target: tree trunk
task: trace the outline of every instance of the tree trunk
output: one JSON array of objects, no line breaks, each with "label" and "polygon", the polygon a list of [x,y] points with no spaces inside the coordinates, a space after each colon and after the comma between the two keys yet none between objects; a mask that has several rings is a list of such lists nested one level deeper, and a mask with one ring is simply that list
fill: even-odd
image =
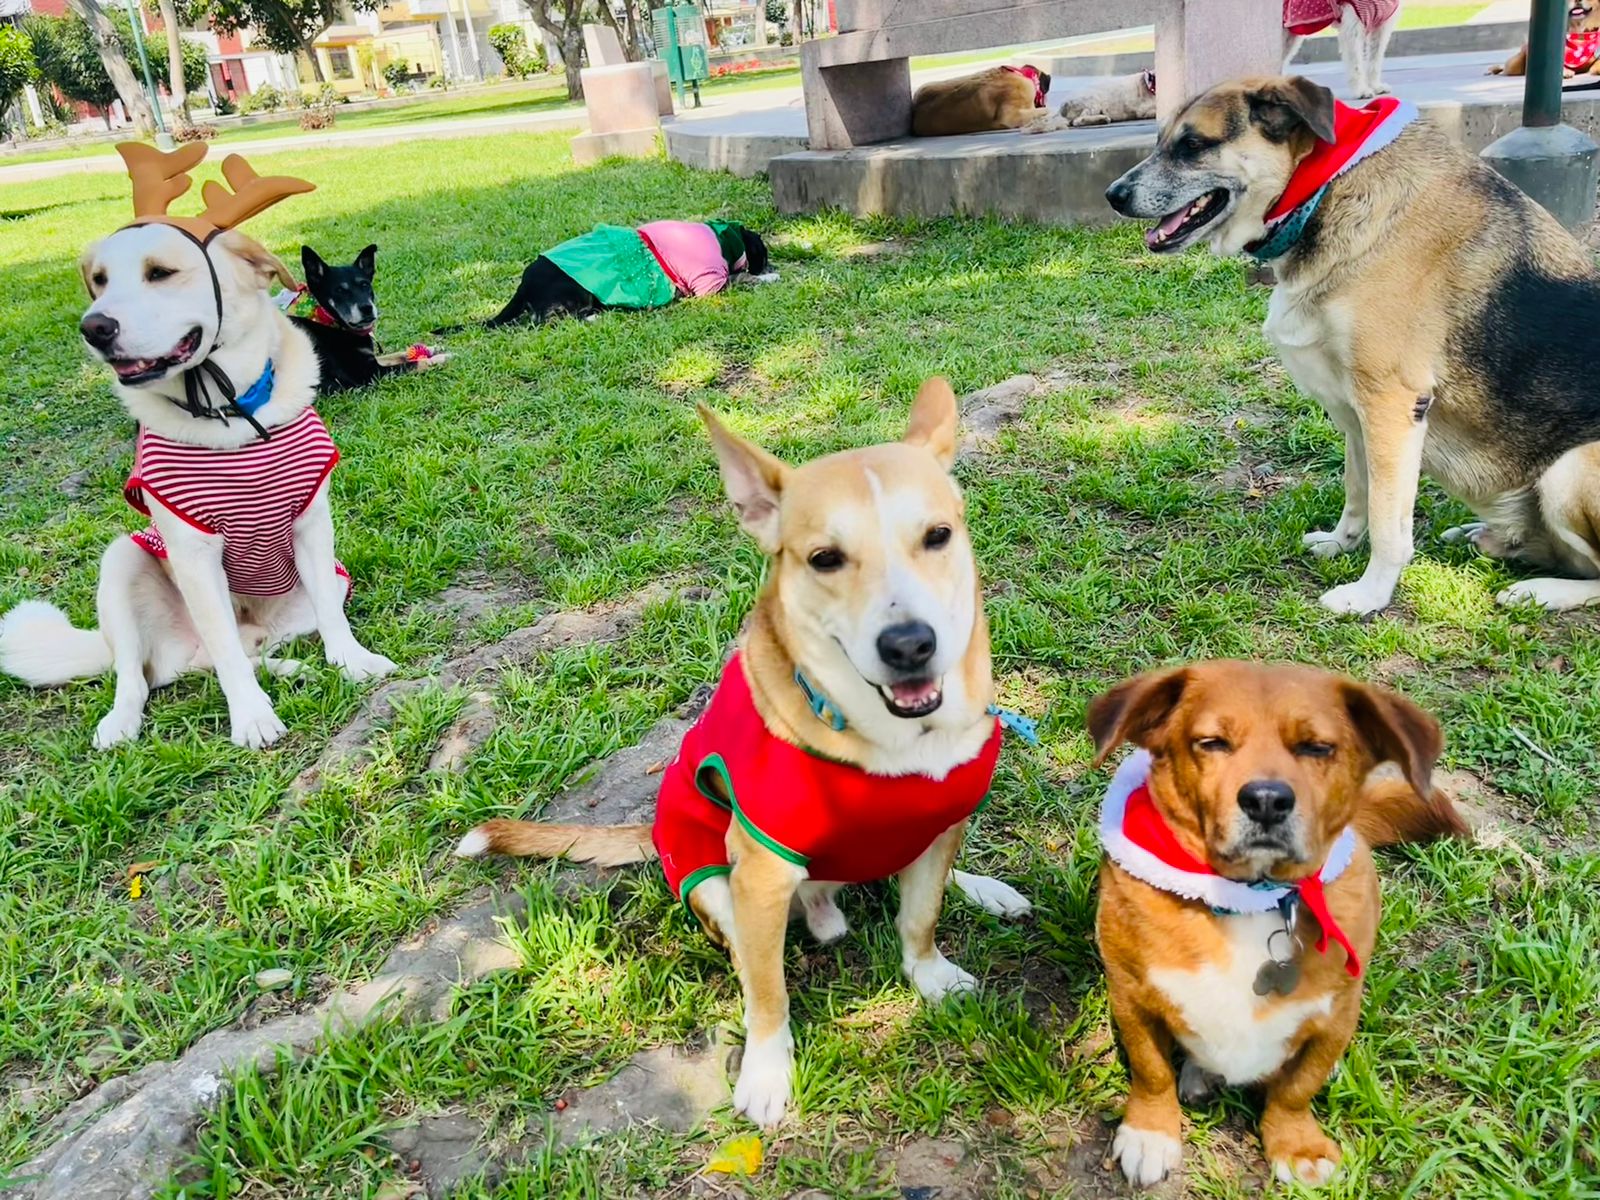
[{"label": "tree trunk", "polygon": [[642,39],[640,35],[638,5],[636,0],[624,0],[625,15],[628,37],[629,58],[633,61],[641,61],[646,57]]},{"label": "tree trunk", "polygon": [[190,124],[187,106],[187,93],[182,52],[183,43],[179,32],[175,0],[159,0],[159,8],[166,36],[169,70],[169,88],[174,108],[174,123],[181,128]]},{"label": "tree trunk", "polygon": [[[302,35],[300,39],[302,51],[309,60],[315,81],[320,85],[326,81],[314,44],[314,37],[309,37]],[[317,36],[323,32],[319,30]]]},{"label": "tree trunk", "polygon": [[88,24],[94,37],[98,54],[116,91],[140,136],[153,136],[156,127],[153,110],[143,87],[128,62],[118,41],[115,28],[98,0],[67,0],[68,7]]},{"label": "tree trunk", "polygon": [[563,63],[569,100],[580,100],[584,96],[580,72],[584,45],[581,24],[569,20],[563,30],[561,39]]}]

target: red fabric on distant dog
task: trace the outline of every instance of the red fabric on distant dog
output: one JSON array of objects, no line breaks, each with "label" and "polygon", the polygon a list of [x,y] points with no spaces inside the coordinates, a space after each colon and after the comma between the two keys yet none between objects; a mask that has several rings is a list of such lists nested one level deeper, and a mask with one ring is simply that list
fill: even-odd
[{"label": "red fabric on distant dog", "polygon": [[[293,528],[339,459],[338,451],[315,409],[308,407],[297,419],[271,430],[271,439],[223,450],[172,441],[141,427],[137,437],[134,470],[124,489],[128,504],[149,516],[148,494],[195,528],[224,538],[223,564],[231,593],[258,596],[284,595],[300,582],[294,561]],[[154,528],[132,537],[146,552],[165,558],[165,544]]]},{"label": "red fabric on distant dog", "polygon": [[1335,140],[1331,143],[1318,141],[1313,149],[1298,165],[1283,193],[1264,217],[1269,225],[1306,202],[1320,189],[1358,159],[1387,145],[1416,115],[1413,107],[1393,97],[1379,97],[1360,109],[1335,101]]},{"label": "red fabric on distant dog", "polygon": [[1370,32],[1393,18],[1399,9],[1400,0],[1284,0],[1283,13],[1283,25],[1286,31],[1295,36],[1308,36],[1341,22],[1343,6],[1353,8],[1364,28]]},{"label": "red fabric on distant dog", "polygon": [[1600,57],[1600,30],[1592,31],[1567,33],[1565,45],[1564,63],[1567,68],[1575,71],[1587,69]]},{"label": "red fabric on distant dog", "polygon": [[[736,816],[753,838],[790,861],[806,866],[810,879],[846,883],[868,882],[892,877],[920,857],[938,837],[973,814],[987,796],[1000,749],[1002,727],[998,721],[979,754],[938,781],[924,775],[878,776],[853,765],[828,760],[776,738],[767,728],[753,702],[740,654],[731,659],[706,711],[685,736],[676,758],[664,773],[657,803],[653,837],[672,894],[682,899],[706,876],[729,871],[725,836]],[[731,811],[704,784],[712,772],[719,776],[734,802]]]},{"label": "red fabric on distant dog", "polygon": [[1035,93],[1033,104],[1036,108],[1045,107],[1047,102],[1045,93],[1040,85],[1040,71],[1029,64],[1022,67],[1005,66],[1001,68],[1008,72],[1022,76],[1027,79],[1033,84]]}]

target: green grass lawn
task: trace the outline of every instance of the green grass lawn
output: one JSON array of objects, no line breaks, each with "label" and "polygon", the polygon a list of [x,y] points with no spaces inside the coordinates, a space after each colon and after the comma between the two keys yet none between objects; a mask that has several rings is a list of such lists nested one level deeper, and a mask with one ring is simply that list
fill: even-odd
[{"label": "green grass lawn", "polygon": [[[658,582],[709,589],[710,601],[660,600],[621,644],[550,652],[498,686],[499,729],[459,776],[427,772],[430,748],[465,700],[434,688],[403,704],[372,759],[285,811],[285,788],[354,712],[363,694],[308,650],[308,672],[266,684],[291,732],[266,753],[234,749],[216,682],[196,676],[152,696],[142,739],[105,755],[89,745],[113,692],[108,679],[41,693],[0,681],[0,1177],[42,1147],[47,1120],[93,1084],[178,1054],[208,1031],[295,1005],[369,976],[391,948],[487,882],[528,895],[531,915],[510,931],[523,965],[460,993],[445,1021],[369,1029],[269,1078],[248,1076],[204,1135],[183,1197],[372,1197],[401,1176],[384,1130],[412,1115],[462,1110],[507,1139],[541,1127],[566,1089],[603,1079],[636,1050],[739,1019],[735,981],[648,869],[622,872],[607,895],[572,901],[545,866],[460,864],[447,854],[461,832],[490,815],[532,813],[584,764],[634,740],[712,676],[758,585],[759,557],[728,512],[693,404],[702,400],[790,459],[897,435],[918,382],[941,371],[964,393],[1023,371],[1062,373],[986,458],[961,469],[992,619],[1000,700],[1042,718],[1042,749],[1009,748],[965,863],[1013,881],[1039,906],[1034,922],[1008,926],[952,902],[940,929],[944,949],[983,980],[981,996],[929,1011],[900,976],[886,888],[847,894],[854,935],[824,952],[797,935],[789,953],[798,1053],[797,1110],[744,1195],[899,1196],[874,1154],[913,1135],[952,1138],[1000,1172],[995,1196],[1115,1194],[1096,1164],[1074,1193],[1061,1172],[1064,1140],[1105,1137],[1126,1089],[1091,936],[1097,795],[1083,705],[1117,678],[1164,662],[1223,655],[1299,658],[1398,686],[1444,721],[1447,767],[1479,778],[1513,831],[1490,841],[1384,855],[1385,917],[1358,1036],[1316,1108],[1346,1151],[1331,1197],[1572,1200],[1600,1195],[1600,873],[1593,799],[1600,780],[1600,616],[1499,611],[1491,595],[1514,575],[1434,536],[1463,512],[1426,485],[1418,508],[1418,551],[1390,614],[1366,624],[1327,615],[1315,596],[1360,573],[1365,554],[1325,563],[1302,554],[1299,535],[1339,513],[1341,445],[1327,419],[1289,384],[1258,333],[1265,303],[1236,262],[1148,256],[1134,228],[1095,233],[967,220],[911,224],[775,218],[766,185],[649,162],[573,170],[563,136],[502,135],[419,155],[404,146],[265,156],[256,165],[319,185],[253,220],[250,229],[292,262],[304,240],[335,260],[377,241],[383,338],[397,344],[497,310],[534,253],[599,221],[730,215],[774,233],[780,282],[649,313],[456,336],[448,366],[320,405],[344,453],[332,487],[357,636],[425,680],[447,656],[560,608],[610,604]],[[128,219],[127,182],[108,174],[6,187],[0,195],[0,455],[0,608],[44,596],[91,625],[96,564],[105,541],[139,525],[121,498],[132,430],[74,334],[84,300],[74,261],[88,239]],[[599,1151],[551,1152],[462,1197],[726,1195],[692,1179],[735,1122],[724,1112],[698,1137],[635,1133]],[[1229,1199],[1262,1192],[1252,1097],[1189,1113],[1187,1196]],[[462,634],[433,605],[444,588],[482,579],[514,597]],[[269,966],[293,971],[293,988],[264,1002],[251,978]],[[141,859],[163,864],[144,898],[131,899],[124,870]],[[891,237],[888,254],[847,253]]]}]

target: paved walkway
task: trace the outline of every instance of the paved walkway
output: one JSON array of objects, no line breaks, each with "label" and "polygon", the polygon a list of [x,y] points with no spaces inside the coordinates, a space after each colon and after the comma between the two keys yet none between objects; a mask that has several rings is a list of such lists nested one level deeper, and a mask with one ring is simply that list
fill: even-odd
[{"label": "paved walkway", "polygon": [[[379,145],[418,140],[472,137],[514,132],[579,131],[587,128],[587,114],[579,105],[541,112],[482,117],[443,118],[371,128],[230,141],[217,148],[229,153],[264,154],[290,150],[358,145]],[[756,88],[725,95],[708,95],[702,108],[682,110],[672,121],[688,122],[789,109],[800,115],[802,130],[805,121],[798,78],[792,85]],[[103,153],[74,158],[0,166],[0,184],[26,182],[87,173],[119,172],[125,168],[116,154]],[[991,62],[1004,62],[1030,50],[1030,46],[997,49],[986,63],[965,62],[956,66],[937,67],[913,72],[917,83],[965,74]],[[1060,40],[1041,45],[1061,47]]]}]

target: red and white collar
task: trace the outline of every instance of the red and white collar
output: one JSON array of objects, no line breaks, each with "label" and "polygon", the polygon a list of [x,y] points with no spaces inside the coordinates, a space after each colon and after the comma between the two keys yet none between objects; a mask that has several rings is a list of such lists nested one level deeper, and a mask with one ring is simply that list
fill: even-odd
[{"label": "red and white collar", "polygon": [[1335,842],[1320,871],[1292,886],[1275,883],[1254,884],[1226,878],[1183,848],[1153,803],[1147,785],[1152,756],[1141,748],[1129,755],[1116,772],[1106,794],[1100,816],[1101,841],[1108,859],[1137,880],[1181,898],[1206,904],[1217,914],[1250,914],[1272,912],[1294,891],[1319,924],[1318,952],[1326,952],[1330,936],[1346,950],[1346,972],[1358,978],[1362,968],[1354,946],[1333,919],[1323,889],[1343,874],[1353,859],[1357,843],[1355,831],[1348,826]]},{"label": "red and white collar", "polygon": [[1282,194],[1263,217],[1267,233],[1244,249],[1260,261],[1270,261],[1287,252],[1297,242],[1332,181],[1375,152],[1389,145],[1419,114],[1416,106],[1392,97],[1380,97],[1359,109],[1334,101],[1335,138],[1332,142],[1317,141],[1312,151],[1298,164]]},{"label": "red and white collar", "polygon": [[1600,55],[1600,30],[1595,31],[1569,32],[1566,37],[1564,55],[1564,66],[1575,71],[1587,68],[1593,64]]},{"label": "red and white collar", "polygon": [[1037,108],[1045,107],[1047,103],[1046,94],[1040,85],[1040,72],[1038,68],[1030,65],[1019,67],[1006,65],[1002,68],[1008,72],[1022,76],[1034,85],[1035,92],[1033,106]]}]

